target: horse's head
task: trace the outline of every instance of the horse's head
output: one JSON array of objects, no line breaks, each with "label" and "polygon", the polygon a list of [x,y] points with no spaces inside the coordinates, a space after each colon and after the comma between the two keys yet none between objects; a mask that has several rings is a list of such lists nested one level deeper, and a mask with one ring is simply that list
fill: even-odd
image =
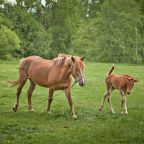
[{"label": "horse's head", "polygon": [[84,86],[86,83],[84,75],[83,76],[84,62],[83,64],[84,57],[73,57],[72,55],[71,59],[73,63],[72,68],[72,69],[71,73],[73,77],[74,77],[76,82],[78,82],[80,86]]}]

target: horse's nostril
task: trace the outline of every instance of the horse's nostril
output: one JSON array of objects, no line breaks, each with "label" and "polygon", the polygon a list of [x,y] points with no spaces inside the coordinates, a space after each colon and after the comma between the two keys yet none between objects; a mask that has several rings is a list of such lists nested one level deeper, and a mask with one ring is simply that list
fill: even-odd
[{"label": "horse's nostril", "polygon": [[128,96],[130,93],[131,92],[127,92]]},{"label": "horse's nostril", "polygon": [[84,82],[79,83],[80,86],[83,86],[87,83]]}]

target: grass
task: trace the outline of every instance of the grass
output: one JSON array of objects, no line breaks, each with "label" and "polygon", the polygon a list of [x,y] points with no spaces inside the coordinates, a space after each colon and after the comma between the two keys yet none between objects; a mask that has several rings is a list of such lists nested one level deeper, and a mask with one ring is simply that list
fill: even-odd
[{"label": "grass", "polygon": [[[117,64],[116,65],[115,73],[126,73],[132,75],[140,81],[135,85],[135,86],[131,94],[127,97],[128,101],[128,109],[129,115],[124,115],[119,113],[119,108],[121,100],[121,97],[118,91],[114,91],[112,94],[112,103],[116,113],[112,115],[109,111],[109,106],[107,102],[102,113],[98,111],[98,107],[99,107],[102,100],[105,89],[105,84],[104,80],[106,73],[113,64],[91,63],[86,62],[85,74],[87,82],[85,86],[81,88],[77,85],[73,87],[72,91],[74,104],[78,118],[77,120],[73,120],[69,112],[69,107],[65,95],[61,94],[55,97],[52,104],[52,114],[50,115],[46,112],[47,106],[47,101],[37,104],[37,102],[47,99],[47,88],[37,87],[33,94],[33,107],[35,110],[35,112],[29,112],[26,107],[20,110],[16,113],[12,112],[12,108],[15,102],[16,98],[16,89],[8,87],[5,82],[7,80],[16,79],[18,76],[18,61],[0,61],[0,144],[37,144],[35,143],[42,144],[48,143],[51,144],[89,144],[87,143],[94,144],[94,143],[101,144],[126,144],[130,143],[135,144],[140,144],[144,143],[144,74],[144,65],[139,65]],[[28,81],[23,90],[22,94],[20,98],[20,107],[27,106],[27,89],[29,84]]]}]

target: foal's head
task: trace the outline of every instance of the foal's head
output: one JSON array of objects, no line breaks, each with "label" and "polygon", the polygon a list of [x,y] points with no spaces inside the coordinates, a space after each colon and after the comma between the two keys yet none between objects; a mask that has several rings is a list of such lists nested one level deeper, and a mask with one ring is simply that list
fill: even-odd
[{"label": "foal's head", "polygon": [[133,87],[135,82],[137,82],[137,80],[135,80],[135,79],[131,77],[127,77],[127,94],[131,94],[130,93]]},{"label": "foal's head", "polygon": [[84,64],[83,62],[84,58],[85,57],[73,57],[72,55],[71,59],[73,63],[72,69],[71,73],[74,78],[75,78],[76,82],[78,82],[80,86],[84,86],[86,82],[85,83],[85,78],[83,74]]}]

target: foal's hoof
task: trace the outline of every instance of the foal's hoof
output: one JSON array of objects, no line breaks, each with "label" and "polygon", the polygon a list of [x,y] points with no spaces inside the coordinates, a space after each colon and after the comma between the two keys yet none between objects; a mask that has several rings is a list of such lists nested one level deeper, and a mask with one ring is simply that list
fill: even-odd
[{"label": "foal's hoof", "polygon": [[102,112],[102,109],[101,108],[97,109],[101,112]]},{"label": "foal's hoof", "polygon": [[77,117],[74,113],[72,116],[73,119],[77,119]]},{"label": "foal's hoof", "polygon": [[17,109],[14,105],[13,110],[15,113],[17,110]]},{"label": "foal's hoof", "polygon": [[31,112],[34,112],[35,110],[33,108],[28,110]]},{"label": "foal's hoof", "polygon": [[113,114],[115,114],[115,112],[113,111],[110,112]]},{"label": "foal's hoof", "polygon": [[51,114],[51,111],[47,111],[48,114]]},{"label": "foal's hoof", "polygon": [[128,114],[127,110],[125,113],[126,114]]}]

